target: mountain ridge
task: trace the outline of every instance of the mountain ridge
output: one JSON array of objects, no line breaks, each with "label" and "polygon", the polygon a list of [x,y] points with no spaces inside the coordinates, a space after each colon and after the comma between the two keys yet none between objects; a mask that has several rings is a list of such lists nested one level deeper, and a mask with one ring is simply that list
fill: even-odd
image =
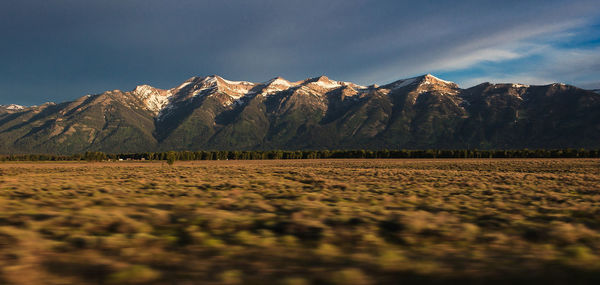
[{"label": "mountain ridge", "polygon": [[163,89],[141,84],[130,91],[113,90],[94,95],[87,95],[68,102],[28,107],[13,105],[0,105],[0,153],[32,152],[57,153],[71,153],[87,151],[128,152],[174,150],[247,149],[406,148],[529,148],[600,147],[600,97],[598,93],[559,83],[538,86],[509,83],[495,84],[485,82],[463,90],[455,83],[427,74],[399,80],[380,86],[375,85],[365,86],[321,76],[293,82],[279,76],[260,83],[227,80],[217,75],[193,77],[170,89]]}]

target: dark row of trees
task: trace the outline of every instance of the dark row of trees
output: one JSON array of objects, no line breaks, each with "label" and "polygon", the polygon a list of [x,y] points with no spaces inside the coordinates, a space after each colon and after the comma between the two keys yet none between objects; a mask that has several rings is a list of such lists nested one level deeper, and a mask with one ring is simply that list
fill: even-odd
[{"label": "dark row of trees", "polygon": [[288,159],[316,159],[339,158],[600,158],[600,150],[572,149],[555,149],[551,150],[539,149],[532,150],[526,149],[518,150],[374,150],[324,150],[284,151],[280,150],[268,151],[181,151],[108,154],[101,152],[87,152],[83,154],[67,155],[33,154],[0,155],[0,161],[76,161],[139,160],[161,160],[171,163],[175,161],[208,160],[243,160]]}]

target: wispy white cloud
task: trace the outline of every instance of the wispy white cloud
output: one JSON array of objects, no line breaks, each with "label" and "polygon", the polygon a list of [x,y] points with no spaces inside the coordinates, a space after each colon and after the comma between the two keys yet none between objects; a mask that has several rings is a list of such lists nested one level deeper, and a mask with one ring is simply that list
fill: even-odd
[{"label": "wispy white cloud", "polygon": [[[573,35],[573,29],[587,24],[585,20],[570,20],[567,21],[542,25],[533,25],[526,23],[506,30],[492,31],[482,37],[475,37],[466,41],[443,47],[433,48],[423,46],[421,51],[416,50],[408,57],[402,56],[371,68],[359,76],[362,81],[371,81],[375,80],[392,81],[400,77],[433,72],[446,72],[468,69],[482,64],[507,62],[536,55],[543,55],[558,54],[557,50],[551,45]],[[542,77],[536,77],[535,82],[546,82]],[[533,79],[533,76],[526,76]]]},{"label": "wispy white cloud", "polygon": [[546,84],[560,82],[575,85],[584,88],[600,88],[600,80],[598,80],[598,72],[600,69],[600,47],[589,48],[585,49],[579,48],[556,48],[548,44],[536,54],[540,57],[534,64],[523,65],[517,70],[513,70],[509,73],[503,72],[488,72],[485,76],[477,77],[469,77],[459,81],[462,86],[467,87],[483,82],[511,82],[535,85]]}]

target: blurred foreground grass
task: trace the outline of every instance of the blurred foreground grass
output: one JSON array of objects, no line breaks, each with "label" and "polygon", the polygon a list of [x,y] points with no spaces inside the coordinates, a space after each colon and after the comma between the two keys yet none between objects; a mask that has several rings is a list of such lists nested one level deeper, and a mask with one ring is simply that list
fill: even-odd
[{"label": "blurred foreground grass", "polygon": [[208,161],[180,163],[170,167],[163,163],[0,163],[0,284],[394,284],[426,283],[497,284],[516,283],[573,284],[600,283],[600,161],[591,159],[517,159],[511,160],[318,160],[288,161]]}]

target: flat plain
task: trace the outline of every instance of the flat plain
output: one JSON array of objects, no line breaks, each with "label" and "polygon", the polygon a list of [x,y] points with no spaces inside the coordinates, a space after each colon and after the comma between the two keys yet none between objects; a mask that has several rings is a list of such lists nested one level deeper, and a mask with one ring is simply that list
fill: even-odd
[{"label": "flat plain", "polygon": [[600,284],[600,159],[541,159],[359,160],[339,160],[208,161],[178,162],[171,166],[163,162],[49,163],[0,163],[0,284],[378,284],[445,283],[488,284],[493,283]]}]

